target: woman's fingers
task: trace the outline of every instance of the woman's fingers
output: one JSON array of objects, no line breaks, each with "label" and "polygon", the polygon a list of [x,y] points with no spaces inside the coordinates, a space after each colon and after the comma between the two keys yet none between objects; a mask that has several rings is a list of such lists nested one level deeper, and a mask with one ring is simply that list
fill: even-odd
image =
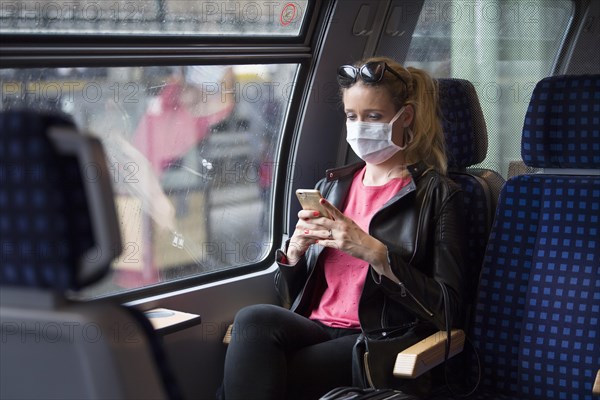
[{"label": "woman's fingers", "polygon": [[343,213],[330,203],[330,202],[323,198],[322,199],[321,197],[320,202],[327,211],[328,211],[330,216],[334,221],[339,220],[344,218],[344,217]]},{"label": "woman's fingers", "polygon": [[300,210],[298,213],[298,218],[301,220],[306,220],[320,217],[320,214],[315,210]]}]

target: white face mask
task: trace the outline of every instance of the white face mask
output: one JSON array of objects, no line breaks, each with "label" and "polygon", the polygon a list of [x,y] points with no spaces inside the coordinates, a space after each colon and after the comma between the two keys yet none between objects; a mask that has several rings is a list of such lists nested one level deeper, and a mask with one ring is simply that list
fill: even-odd
[{"label": "white face mask", "polygon": [[406,144],[402,147],[395,144],[392,140],[392,130],[393,124],[401,115],[406,107],[402,107],[389,123],[361,122],[346,121],[347,135],[346,139],[356,155],[366,162],[372,164],[379,164],[386,161],[399,151],[406,148]]}]

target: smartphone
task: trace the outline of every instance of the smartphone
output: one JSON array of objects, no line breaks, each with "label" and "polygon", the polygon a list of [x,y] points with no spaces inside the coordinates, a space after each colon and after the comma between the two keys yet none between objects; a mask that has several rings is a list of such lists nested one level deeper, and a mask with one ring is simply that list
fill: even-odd
[{"label": "smartphone", "polygon": [[318,189],[297,189],[296,194],[301,205],[304,210],[314,210],[319,211],[322,217],[331,218],[328,212],[323,205],[319,202],[322,196]]}]

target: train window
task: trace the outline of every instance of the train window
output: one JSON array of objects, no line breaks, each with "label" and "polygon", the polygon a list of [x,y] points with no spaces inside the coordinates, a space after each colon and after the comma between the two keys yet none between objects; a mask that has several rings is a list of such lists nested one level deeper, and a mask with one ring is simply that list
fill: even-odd
[{"label": "train window", "polygon": [[[270,250],[272,239],[270,231],[273,168],[298,64],[272,64],[268,65],[227,65],[83,68],[0,69],[2,109],[24,107],[61,111],[71,115],[79,127],[99,137],[104,144],[123,236],[124,252],[113,264],[111,276],[86,293],[90,298],[199,274],[260,262]],[[96,179],[98,170],[92,165],[86,168],[86,179]]]},{"label": "train window", "polygon": [[16,0],[0,2],[0,33],[19,33],[88,34],[119,35],[128,34],[182,36],[213,35],[290,36],[298,36],[303,24],[308,0],[282,1],[263,1],[241,0],[235,1],[191,0],[92,0],[62,1]]},{"label": "train window", "polygon": [[510,164],[520,162],[520,134],[527,105],[536,82],[553,73],[553,69],[574,11],[573,3],[569,0],[543,0],[468,1],[425,0],[411,43],[405,63],[426,69],[436,77],[452,77],[470,80],[475,85],[486,120],[489,138],[488,155],[482,166],[496,170],[506,177]]}]

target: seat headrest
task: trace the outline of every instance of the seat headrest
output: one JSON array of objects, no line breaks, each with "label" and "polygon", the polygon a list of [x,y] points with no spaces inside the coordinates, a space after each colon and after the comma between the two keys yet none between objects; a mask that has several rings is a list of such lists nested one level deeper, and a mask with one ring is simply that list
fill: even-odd
[{"label": "seat headrest", "polygon": [[539,168],[561,168],[600,169],[600,75],[588,75],[568,76],[551,76],[540,81],[534,89],[525,118],[522,136],[521,154],[526,165]]},{"label": "seat headrest", "polygon": [[475,88],[471,82],[463,79],[450,78],[438,79],[439,99],[441,119],[447,147],[448,165],[449,169],[462,169],[482,162],[487,154],[488,141],[486,124]]},{"label": "seat headrest", "polygon": [[0,112],[0,228],[2,239],[0,251],[0,285],[50,288],[58,290],[79,289],[100,279],[108,270],[111,262],[121,251],[121,240],[109,175],[102,146],[97,139],[77,132],[73,123],[63,116],[36,113],[31,111]]}]

